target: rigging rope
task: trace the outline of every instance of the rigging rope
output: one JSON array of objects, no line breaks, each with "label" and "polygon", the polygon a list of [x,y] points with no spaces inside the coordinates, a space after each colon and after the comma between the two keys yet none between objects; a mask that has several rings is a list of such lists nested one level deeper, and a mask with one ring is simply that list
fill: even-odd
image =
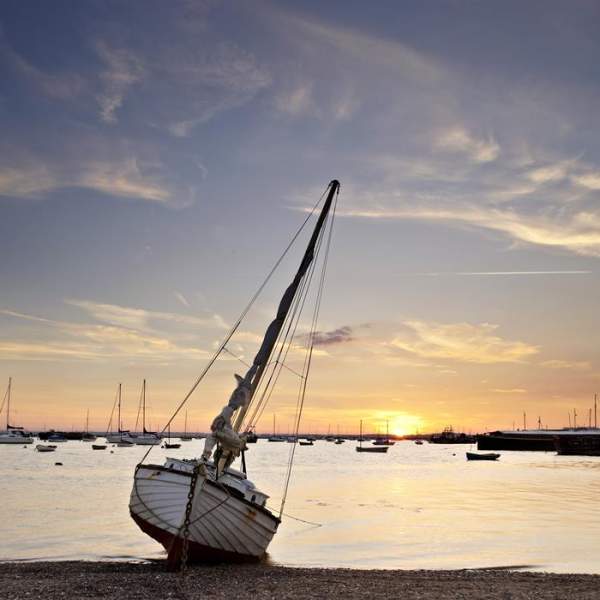
[{"label": "rigging rope", "polygon": [[322,298],[328,260],[339,193],[339,187],[338,187],[334,204],[332,210],[328,236],[323,260],[321,273],[311,328],[309,347],[307,354],[305,375],[301,387],[301,391],[299,394],[299,407],[297,413],[297,417],[295,431],[295,439],[291,449],[286,478],[280,511],[280,519],[282,514],[287,497],[293,466],[301,417],[302,415],[307,385],[312,360],[312,356],[314,345],[314,336],[318,320]]},{"label": "rigging rope", "polygon": [[[160,433],[162,435],[170,425],[194,392],[223,351],[226,346],[237,330],[254,303],[260,295],[281,263],[312,216],[323,199],[328,189],[327,187],[319,199],[294,235],[282,254],[277,260],[265,279],[254,294],[242,312],[200,374],[190,389],[163,428]],[[139,463],[144,462],[154,447],[150,446]]]},{"label": "rigging rope", "polygon": [[4,397],[2,403],[2,404],[0,407],[0,413],[2,413],[2,409],[3,410],[7,400],[8,396],[8,386],[5,391]]},{"label": "rigging rope", "polygon": [[[116,394],[115,392],[115,397],[111,411],[109,421],[107,427],[106,433],[108,434],[111,431],[112,421],[114,415],[114,411],[117,404],[118,398],[118,388]],[[118,427],[118,431],[120,434],[121,427],[119,422]]]},{"label": "rigging rope", "polygon": [[[295,335],[308,293],[317,261],[313,260],[308,271],[303,279],[293,305],[280,331],[275,347],[279,346],[279,350],[275,361],[275,365],[262,390],[258,402],[246,427],[247,430],[255,429],[261,418],[280,377],[282,368],[288,368],[302,379],[304,375],[299,374],[288,367],[285,363]],[[316,243],[315,256],[319,254],[325,228],[323,228]],[[281,356],[285,347],[285,353],[281,361]]]}]

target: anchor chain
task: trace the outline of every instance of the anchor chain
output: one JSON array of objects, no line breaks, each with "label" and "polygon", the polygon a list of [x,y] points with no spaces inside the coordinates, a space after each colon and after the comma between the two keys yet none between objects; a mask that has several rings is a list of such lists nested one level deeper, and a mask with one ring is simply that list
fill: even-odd
[{"label": "anchor chain", "polygon": [[189,528],[191,520],[191,515],[193,507],[193,502],[197,482],[200,471],[203,467],[202,463],[198,463],[193,469],[190,484],[190,488],[188,494],[184,521],[182,533],[183,540],[180,567],[180,572],[183,578],[187,565],[188,559],[189,537],[190,532]]}]

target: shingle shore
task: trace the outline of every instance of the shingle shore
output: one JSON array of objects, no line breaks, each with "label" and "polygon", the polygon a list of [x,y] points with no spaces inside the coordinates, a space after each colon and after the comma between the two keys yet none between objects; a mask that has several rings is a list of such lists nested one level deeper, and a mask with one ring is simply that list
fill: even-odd
[{"label": "shingle shore", "polygon": [[486,599],[493,600],[549,599],[576,600],[600,599],[600,575],[547,574],[498,570],[422,571],[330,569],[282,567],[264,564],[236,566],[228,565],[190,567],[184,580],[178,574],[166,572],[164,562],[145,564],[117,562],[29,562],[25,563],[0,563],[0,596],[5,600],[70,600],[81,599],[150,600],[168,598],[187,600],[204,598],[221,599],[261,599],[316,598],[357,599],[400,598],[404,600]]}]

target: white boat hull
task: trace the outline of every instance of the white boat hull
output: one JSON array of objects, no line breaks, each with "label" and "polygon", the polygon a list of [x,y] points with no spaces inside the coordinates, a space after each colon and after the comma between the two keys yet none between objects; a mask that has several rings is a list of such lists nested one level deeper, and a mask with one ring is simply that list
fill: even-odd
[{"label": "white boat hull", "polygon": [[[188,542],[188,561],[222,561],[259,560],[264,554],[279,525],[280,520],[265,508],[246,499],[234,489],[214,481],[208,475],[199,475],[196,486],[191,515]],[[191,479],[191,473],[153,465],[139,465],[136,470],[130,501],[130,514],[143,531],[163,545],[169,554],[170,561],[178,560],[183,542],[182,526],[184,522],[187,500]]]},{"label": "white boat hull", "polygon": [[23,445],[28,444],[32,444],[34,441],[33,437],[23,436],[0,435],[0,444],[18,444]]}]

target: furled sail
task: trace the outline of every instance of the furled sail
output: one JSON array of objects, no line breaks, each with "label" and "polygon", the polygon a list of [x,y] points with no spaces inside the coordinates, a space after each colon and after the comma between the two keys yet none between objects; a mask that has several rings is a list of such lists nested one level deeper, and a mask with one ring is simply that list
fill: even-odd
[{"label": "furled sail", "polygon": [[[239,435],[243,421],[254,394],[269,363],[271,355],[302,281],[314,259],[317,243],[330,210],[334,198],[340,185],[336,179],[329,183],[328,194],[295,277],[282,296],[275,319],[269,324],[261,345],[251,366],[244,377],[235,374],[238,383],[232,394],[228,403],[211,424],[211,435],[207,437],[202,458],[208,461],[217,442],[221,445],[222,455],[228,455],[225,462],[229,464],[245,446],[244,437]],[[233,415],[239,410],[234,423],[232,421]]]}]

